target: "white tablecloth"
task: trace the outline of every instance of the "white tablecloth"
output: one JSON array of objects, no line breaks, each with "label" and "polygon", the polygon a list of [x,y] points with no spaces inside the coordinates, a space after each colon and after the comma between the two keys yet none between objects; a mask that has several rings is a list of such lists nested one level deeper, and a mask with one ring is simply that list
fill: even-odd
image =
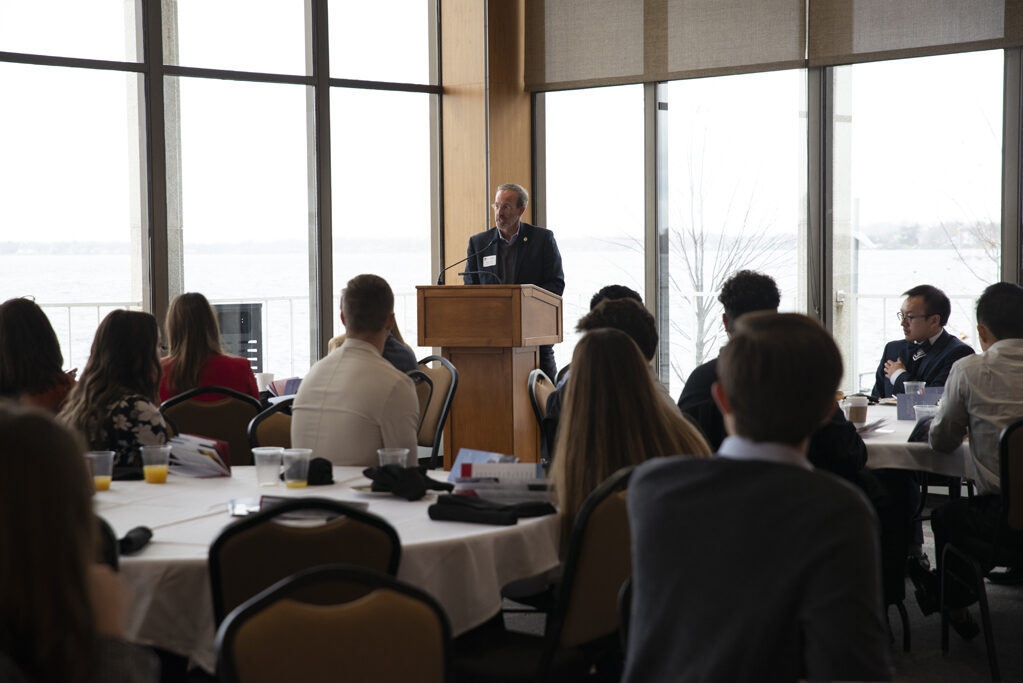
[{"label": "white tablecloth", "polygon": [[110,490],[96,493],[95,507],[120,536],[137,525],[149,526],[154,532],[152,543],[135,556],[122,557],[121,570],[135,593],[128,638],[191,657],[199,665],[212,673],[215,663],[214,630],[207,564],[208,547],[219,531],[233,520],[227,510],[230,499],[269,495],[303,497],[314,496],[369,503],[369,510],[393,524],[403,545],[398,578],[431,593],[446,610],[455,635],[481,624],[499,611],[501,604],[500,588],[508,582],[549,570],[558,564],[558,523],[555,515],[526,520],[507,527],[432,521],[426,511],[436,495],[412,503],[390,495],[358,492],[350,487],[368,482],[357,467],[334,467],[335,485],[295,489],[256,486],[253,467],[235,467],[231,478],[195,479],[171,475],[163,486],[138,482],[114,482]]},{"label": "white tablecloth", "polygon": [[973,463],[964,444],[951,453],[942,453],[932,450],[927,443],[909,443],[907,440],[916,423],[912,420],[897,420],[897,408],[892,405],[875,405],[868,408],[868,423],[884,417],[886,421],[881,433],[864,434],[863,438],[868,454],[867,466],[872,469],[887,468],[920,470],[944,475],[973,478]]}]

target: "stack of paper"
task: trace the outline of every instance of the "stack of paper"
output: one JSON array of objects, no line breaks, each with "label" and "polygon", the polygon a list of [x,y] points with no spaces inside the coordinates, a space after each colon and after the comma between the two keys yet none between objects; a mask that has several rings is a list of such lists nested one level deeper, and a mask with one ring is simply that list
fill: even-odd
[{"label": "stack of paper", "polygon": [[169,462],[172,473],[202,478],[225,476],[230,476],[230,469],[226,442],[215,439],[189,434],[178,434],[169,441],[172,447]]},{"label": "stack of paper", "polygon": [[455,494],[474,495],[484,499],[507,504],[538,501],[547,502],[552,500],[549,481],[545,478],[541,463],[462,463],[455,479]]}]

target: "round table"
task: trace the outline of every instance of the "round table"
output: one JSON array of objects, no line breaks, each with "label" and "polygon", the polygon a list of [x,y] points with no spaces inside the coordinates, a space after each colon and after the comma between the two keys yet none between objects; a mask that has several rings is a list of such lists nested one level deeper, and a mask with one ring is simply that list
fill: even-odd
[{"label": "round table", "polygon": [[872,469],[888,468],[918,470],[956,477],[974,478],[973,462],[967,451],[965,443],[949,454],[934,451],[926,442],[909,443],[908,438],[916,423],[915,420],[897,420],[897,407],[893,405],[875,405],[868,408],[868,424],[880,419],[886,420],[880,430],[861,435],[866,446],[868,455],[867,466]]},{"label": "round table", "polygon": [[368,484],[360,467],[334,467],[334,485],[294,489],[256,486],[254,467],[235,467],[231,477],[200,479],[171,475],[165,485],[115,481],[109,491],[96,492],[95,508],[112,526],[119,537],[137,525],[153,529],[153,541],[137,555],[121,557],[121,571],[135,593],[127,637],[132,640],[187,656],[210,673],[215,669],[214,628],[207,564],[208,548],[218,533],[233,520],[228,511],[229,500],[267,495],[293,497],[322,497],[367,503],[369,511],[382,517],[395,527],[403,548],[397,577],[432,594],[446,610],[455,636],[483,623],[501,609],[500,587],[514,580],[528,577],[558,566],[558,519],[556,515],[522,520],[512,527],[431,521],[426,511],[437,495],[432,492],[420,501],[411,502],[386,494],[357,491],[351,487]]}]

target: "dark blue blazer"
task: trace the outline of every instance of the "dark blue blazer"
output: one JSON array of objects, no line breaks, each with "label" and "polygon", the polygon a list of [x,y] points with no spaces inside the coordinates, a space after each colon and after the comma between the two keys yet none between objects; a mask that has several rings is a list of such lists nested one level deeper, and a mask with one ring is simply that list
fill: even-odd
[{"label": "dark blue blazer", "polygon": [[[891,397],[897,393],[904,393],[904,381],[924,381],[928,387],[937,386],[944,386],[952,365],[958,360],[975,352],[972,348],[943,329],[941,334],[927,354],[917,361],[911,360],[918,344],[905,340],[898,340],[887,343],[876,373],[876,380],[871,395],[880,398]],[[906,372],[899,375],[894,385],[885,375],[884,368],[885,361],[900,359],[907,368]]]},{"label": "dark blue blazer", "polygon": [[[495,241],[499,230],[495,227],[472,236],[469,241],[467,252],[469,257],[466,263],[464,284],[533,284],[560,296],[565,286],[561,256],[552,231],[521,222],[517,241],[521,241],[515,274],[512,278],[505,277],[503,283],[498,277],[498,258],[494,265],[484,268],[482,264],[485,256],[497,256],[500,240]],[[490,245],[480,253],[475,253],[487,245]]]}]

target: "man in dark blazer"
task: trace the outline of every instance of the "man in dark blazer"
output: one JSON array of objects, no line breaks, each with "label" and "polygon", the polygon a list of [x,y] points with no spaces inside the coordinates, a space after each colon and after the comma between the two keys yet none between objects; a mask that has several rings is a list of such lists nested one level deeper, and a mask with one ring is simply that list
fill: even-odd
[{"label": "man in dark blazer", "polygon": [[[533,284],[561,296],[565,286],[561,256],[553,234],[550,230],[520,221],[529,199],[527,191],[519,185],[508,183],[498,186],[493,207],[496,227],[472,236],[468,244],[464,283],[468,285],[489,284]],[[543,345],[539,348],[541,369],[553,380],[557,375],[552,345]]]},{"label": "man in dark blazer", "polygon": [[975,352],[972,348],[944,330],[950,316],[951,306],[949,299],[941,290],[930,285],[920,285],[903,293],[906,298],[898,315],[906,339],[887,342],[876,373],[876,381],[871,393],[873,397],[882,398],[905,392],[904,385],[905,381],[924,381],[928,387],[944,386],[952,365],[958,360]]}]

